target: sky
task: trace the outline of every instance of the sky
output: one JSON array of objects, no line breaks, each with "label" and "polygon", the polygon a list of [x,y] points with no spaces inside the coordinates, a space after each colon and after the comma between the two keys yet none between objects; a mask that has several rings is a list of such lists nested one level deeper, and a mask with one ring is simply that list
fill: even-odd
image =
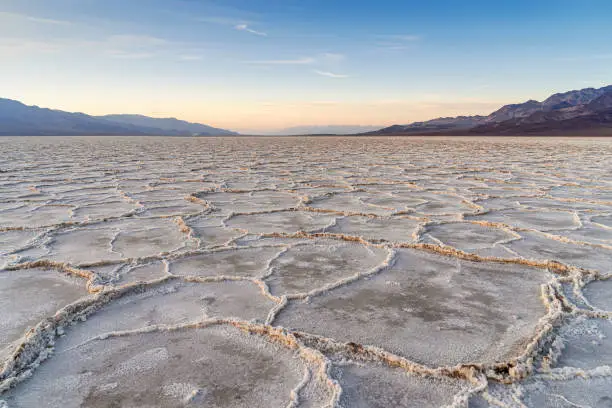
[{"label": "sky", "polygon": [[91,114],[134,113],[158,117],[174,117],[248,133],[264,132],[288,127],[310,125],[377,125],[403,124],[435,117],[490,113],[504,104],[544,98],[555,92],[612,84],[612,0],[379,0],[375,1],[337,0],[0,0],[0,97],[20,100],[26,104]]}]

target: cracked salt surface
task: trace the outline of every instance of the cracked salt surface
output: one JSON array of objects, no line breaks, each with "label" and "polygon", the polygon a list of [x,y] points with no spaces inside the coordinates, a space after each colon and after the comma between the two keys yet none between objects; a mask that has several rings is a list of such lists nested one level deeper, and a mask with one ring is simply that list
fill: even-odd
[{"label": "cracked salt surface", "polygon": [[31,269],[23,271],[0,271],[0,310],[2,310],[2,317],[0,321],[0,366],[17,345],[15,343],[27,330],[42,320],[53,316],[56,311],[86,295],[85,281],[77,278],[53,271],[37,269]]},{"label": "cracked salt surface", "polygon": [[400,249],[392,267],[369,278],[350,283],[302,303],[296,302],[282,310],[275,323],[283,326],[348,342],[379,346],[394,353],[426,365],[438,366],[477,362],[498,362],[516,357],[535,331],[538,321],[547,312],[539,298],[540,286],[550,279],[545,272],[521,266],[472,263],[410,249]]},{"label": "cracked salt surface", "polygon": [[300,382],[307,364],[299,359],[292,350],[268,343],[264,339],[249,336],[230,327],[215,327],[156,332],[112,337],[94,341],[57,355],[41,366],[35,376],[7,393],[4,397],[10,407],[57,407],[166,406],[170,407],[193,406],[253,407],[253,401],[263,401],[271,406],[288,406],[292,389]]},{"label": "cracked salt surface", "polygon": [[604,407],[612,405],[612,175],[612,142],[608,139],[316,138],[21,138],[0,139],[0,407],[212,406],[227,407]]},{"label": "cracked salt surface", "polygon": [[364,408],[411,407],[435,408],[451,404],[457,394],[461,394],[462,390],[469,387],[459,381],[440,378],[424,378],[407,374],[404,370],[391,368],[378,364],[339,364],[335,370],[335,375],[343,389],[342,404],[347,407]]}]

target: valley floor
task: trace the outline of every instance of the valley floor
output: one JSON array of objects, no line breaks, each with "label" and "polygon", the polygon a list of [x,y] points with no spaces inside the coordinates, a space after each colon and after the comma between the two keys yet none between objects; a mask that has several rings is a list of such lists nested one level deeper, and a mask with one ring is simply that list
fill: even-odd
[{"label": "valley floor", "polygon": [[0,139],[0,407],[197,407],[605,407],[612,403],[612,138],[491,138],[261,137],[257,138],[17,137]]}]

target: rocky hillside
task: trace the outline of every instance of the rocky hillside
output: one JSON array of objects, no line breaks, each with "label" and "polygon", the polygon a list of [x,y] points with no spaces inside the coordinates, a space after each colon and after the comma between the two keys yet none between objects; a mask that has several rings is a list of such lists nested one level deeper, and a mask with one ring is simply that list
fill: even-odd
[{"label": "rocky hillside", "polygon": [[484,135],[573,134],[578,135],[582,133],[607,135],[612,134],[612,122],[609,117],[612,110],[612,85],[597,89],[589,88],[554,94],[542,102],[531,100],[523,103],[506,105],[487,116],[462,116],[454,118],[441,118],[423,122],[417,122],[407,125],[394,125],[377,131],[366,133],[373,135],[425,135],[429,134],[444,135],[470,135],[475,134]]}]

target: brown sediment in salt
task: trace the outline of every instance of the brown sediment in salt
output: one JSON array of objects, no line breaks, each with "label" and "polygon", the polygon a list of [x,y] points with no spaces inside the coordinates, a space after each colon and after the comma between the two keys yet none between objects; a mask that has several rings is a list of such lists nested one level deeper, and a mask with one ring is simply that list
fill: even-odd
[{"label": "brown sediment in salt", "polygon": [[350,236],[362,237],[368,241],[405,242],[412,242],[416,241],[418,230],[422,224],[422,220],[417,220],[403,216],[385,217],[376,217],[350,216],[338,218],[335,224],[325,229],[325,232]]},{"label": "brown sediment in salt", "polygon": [[512,241],[521,238],[519,234],[511,230],[490,225],[484,225],[461,222],[455,223],[434,223],[426,224],[421,234],[422,237],[421,242],[453,247],[466,252],[473,252],[478,253],[483,250],[489,250],[494,249]]},{"label": "brown sediment in salt", "polygon": [[490,211],[485,214],[475,216],[471,219],[478,220],[482,220],[495,223],[509,224],[519,228],[530,229],[541,231],[565,230],[569,229],[578,228],[582,225],[577,217],[575,212],[566,211],[548,211],[541,209],[537,210],[517,209],[506,209],[504,210],[498,210]]}]

